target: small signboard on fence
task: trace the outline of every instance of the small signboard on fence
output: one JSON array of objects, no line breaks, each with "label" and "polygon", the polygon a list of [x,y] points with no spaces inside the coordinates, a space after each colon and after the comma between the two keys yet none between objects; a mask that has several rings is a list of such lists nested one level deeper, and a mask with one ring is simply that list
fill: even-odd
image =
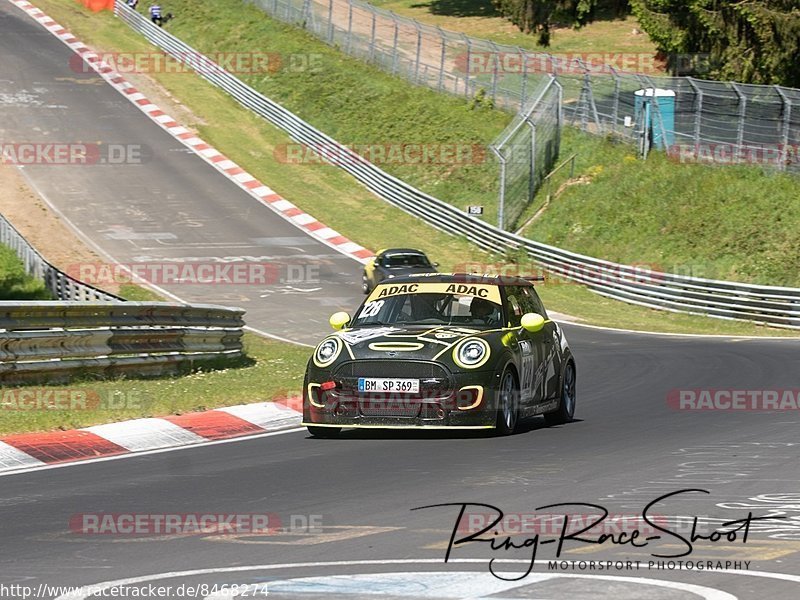
[{"label": "small signboard on fence", "polygon": [[483,213],[483,206],[473,205],[471,205],[467,207],[467,213],[471,215],[482,215]]}]

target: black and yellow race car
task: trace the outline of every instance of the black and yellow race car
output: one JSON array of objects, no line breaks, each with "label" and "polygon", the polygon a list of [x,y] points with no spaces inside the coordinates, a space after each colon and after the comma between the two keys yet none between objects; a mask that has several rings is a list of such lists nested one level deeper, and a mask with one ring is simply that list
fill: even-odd
[{"label": "black and yellow race car", "polygon": [[397,278],[378,284],[352,317],[344,312],[334,314],[329,321],[335,332],[318,343],[307,365],[303,390],[303,423],[314,437],[334,437],[344,427],[495,429],[499,434],[511,434],[523,418],[542,414],[549,425],[570,422],[575,412],[576,371],[574,359],[561,327],[550,319],[531,282],[520,278],[435,273]]},{"label": "black and yellow race car", "polygon": [[375,287],[379,283],[386,280],[413,274],[430,273],[437,272],[438,263],[432,263],[422,251],[409,248],[393,248],[381,250],[377,253],[373,260],[365,265],[362,276],[362,289],[365,294],[369,294]]}]

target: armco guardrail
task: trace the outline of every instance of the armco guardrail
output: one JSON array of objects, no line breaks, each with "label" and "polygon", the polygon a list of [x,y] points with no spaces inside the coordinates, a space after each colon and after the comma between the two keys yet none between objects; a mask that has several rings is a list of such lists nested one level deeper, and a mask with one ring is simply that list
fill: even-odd
[{"label": "armco guardrail", "polygon": [[5,302],[0,302],[0,384],[37,380],[56,381],[66,379],[78,373],[98,373],[109,376],[134,373],[138,376],[167,374],[205,361],[242,356],[243,310],[213,305],[186,305],[150,302],[143,303],[29,302]]},{"label": "armco guardrail", "polygon": [[[502,253],[508,250],[523,249],[546,269],[579,283],[604,296],[652,308],[758,322],[783,327],[800,328],[800,289],[753,285],[653,272],[589,257],[526,239],[471,217],[454,207],[418,190],[366,161],[337,161],[338,165],[383,199],[445,232],[463,236],[485,249]],[[342,147],[337,142],[281,106],[250,87],[220,67],[211,69],[212,61],[118,1],[114,12],[130,26],[176,59],[189,65],[202,64],[198,74],[229,93],[243,105],[288,133],[293,139],[310,147]]]},{"label": "armco guardrail", "polygon": [[22,262],[26,273],[44,282],[46,287],[53,297],[60,300],[75,301],[90,301],[123,302],[122,298],[89,285],[77,280],[63,272],[43,258],[41,254],[0,214],[0,243],[14,250]]}]

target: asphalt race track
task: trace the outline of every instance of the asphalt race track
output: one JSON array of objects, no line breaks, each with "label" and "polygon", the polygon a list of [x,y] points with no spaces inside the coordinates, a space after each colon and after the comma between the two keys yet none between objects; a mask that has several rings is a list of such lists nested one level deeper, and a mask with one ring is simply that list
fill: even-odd
[{"label": "asphalt race track", "polygon": [[[797,599],[800,588],[800,474],[797,412],[690,412],[667,404],[671,391],[697,388],[754,390],[798,388],[800,341],[639,335],[565,326],[579,366],[577,422],[549,429],[532,420],[524,432],[505,438],[468,434],[351,431],[336,440],[317,440],[297,431],[213,445],[58,467],[0,478],[0,597],[54,598],[62,593],[42,586],[87,586],[117,581],[117,597],[156,597],[150,586],[162,586],[168,598],[302,598],[529,598],[562,600]],[[69,70],[69,51],[10,6],[0,3],[0,140],[104,140],[147,145],[158,159],[138,167],[26,167],[27,175],[52,203],[100,247],[116,259],[254,255],[323,263],[322,293],[264,295],[248,288],[174,290],[184,299],[242,304],[253,327],[308,342],[325,331],[325,319],[332,309],[351,306],[360,298],[357,264],[300,234],[176,143],[110,88]],[[539,525],[512,539],[519,545],[539,534],[538,562],[526,578],[532,549],[493,550],[488,543],[457,544],[444,564],[448,541],[468,534],[453,530],[460,506],[412,509],[442,503],[482,503],[506,512],[508,534],[530,515],[597,514],[598,507],[577,506],[537,509],[552,503],[594,503],[623,518],[640,515],[647,504],[661,496],[692,487],[710,492],[684,492],[650,509],[655,521],[688,538],[694,516],[698,518],[697,532],[710,536],[723,522],[772,514],[786,518],[752,522],[747,540],[696,541],[689,555],[672,559],[651,556],[682,554],[688,546],[670,534],[643,547],[566,541],[556,570],[546,564],[555,557],[558,531]],[[74,527],[84,514],[126,515],[271,514],[277,529],[269,533],[216,535],[93,533]],[[588,561],[622,561],[610,569],[589,568]],[[492,508],[469,507],[476,524]],[[691,569],[670,568],[670,561],[692,561]],[[730,570],[696,570],[710,561]],[[104,591],[95,587],[71,598]]]},{"label": "asphalt race track", "polygon": [[247,309],[249,324],[263,323],[269,333],[311,343],[332,312],[351,306],[360,299],[360,264],[308,236],[230,182],[149,119],[97,75],[76,69],[74,53],[17,8],[5,2],[0,4],[0,53],[0,132],[4,143],[87,143],[116,148],[103,164],[30,165],[23,168],[28,178],[47,201],[96,246],[121,263],[169,264],[176,261],[202,263],[243,261],[278,265],[277,282],[259,286],[257,279],[226,285],[185,284],[169,280],[155,283],[184,300],[237,305]]}]

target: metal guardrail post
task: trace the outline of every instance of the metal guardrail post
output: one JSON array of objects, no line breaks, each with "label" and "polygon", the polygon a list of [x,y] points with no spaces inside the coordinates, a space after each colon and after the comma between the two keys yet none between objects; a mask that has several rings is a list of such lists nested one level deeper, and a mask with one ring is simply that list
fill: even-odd
[{"label": "metal guardrail post", "polygon": [[392,55],[392,65],[391,72],[394,76],[397,72],[399,53],[398,49],[399,27],[399,23],[396,17],[392,14],[392,19],[394,26],[393,36]]},{"label": "metal guardrail post", "polygon": [[350,53],[351,48],[352,36],[353,8],[353,0],[348,0],[348,27],[346,41],[346,52]]},{"label": "metal guardrail post", "polygon": [[471,39],[464,34],[462,34],[467,48],[465,70],[465,96],[470,97],[471,79],[471,62],[472,58],[471,47]]},{"label": "metal guardrail post", "polygon": [[371,33],[369,47],[369,57],[370,63],[374,61],[375,46],[376,38],[376,14],[373,10],[371,13],[372,18],[371,21]]},{"label": "metal guardrail post", "polygon": [[557,126],[555,140],[556,146],[555,153],[556,157],[560,155],[560,147],[561,133],[563,126],[563,87],[554,76],[551,76],[551,84],[557,88],[558,100],[558,104],[556,114],[557,122]]},{"label": "metal guardrail post", "polygon": [[334,25],[333,14],[334,0],[328,0],[328,43],[332,45],[335,40],[335,30]]},{"label": "metal guardrail post", "polygon": [[492,100],[496,102],[498,82],[499,73],[498,75],[499,68],[498,67],[500,56],[500,52],[498,46],[494,42],[488,41],[493,50],[493,67],[491,87],[491,92],[490,92]]},{"label": "metal guardrail post", "polygon": [[498,201],[498,210],[497,219],[498,223],[497,227],[502,230],[504,227],[505,192],[506,184],[506,159],[498,148],[492,145],[490,148],[497,158],[500,164],[500,174],[499,179],[500,183]]},{"label": "metal guardrail post", "polygon": [[697,107],[695,111],[694,136],[695,152],[699,149],[701,137],[701,122],[703,110],[703,91],[695,82],[693,78],[687,76],[687,81],[695,92],[697,100]]},{"label": "metal guardrail post", "polygon": [[419,81],[419,72],[421,57],[422,31],[420,25],[416,23],[414,23],[416,30],[417,36],[415,61],[414,76],[413,80],[415,83]]},{"label": "metal guardrail post", "polygon": [[446,59],[447,38],[441,28],[437,27],[440,36],[441,50],[440,65],[438,86],[438,90],[441,92],[444,86],[444,82]]},{"label": "metal guardrail post", "polygon": [[527,54],[523,48],[517,47],[522,63],[522,72],[520,86],[521,86],[520,99],[520,111],[525,106],[526,102],[527,94],[528,72],[528,67]]},{"label": "metal guardrail post", "polygon": [[775,86],[775,90],[781,98],[783,107],[782,137],[781,160],[781,170],[788,170],[788,151],[790,135],[791,119],[792,105],[791,101],[783,91],[780,86]]},{"label": "metal guardrail post", "polygon": [[609,68],[614,79],[613,106],[612,104],[612,131],[616,133],[618,126],[619,114],[620,86],[620,78],[617,72],[613,67],[609,67]]},{"label": "metal guardrail post", "polygon": [[735,83],[731,82],[731,85],[739,100],[739,108],[737,128],[737,150],[740,151],[743,146],[744,130],[744,124],[746,116],[747,100],[744,94]]},{"label": "metal guardrail post", "polygon": [[536,140],[536,124],[528,114],[526,121],[530,129],[530,153],[528,199],[528,203],[532,200],[536,191]]}]

